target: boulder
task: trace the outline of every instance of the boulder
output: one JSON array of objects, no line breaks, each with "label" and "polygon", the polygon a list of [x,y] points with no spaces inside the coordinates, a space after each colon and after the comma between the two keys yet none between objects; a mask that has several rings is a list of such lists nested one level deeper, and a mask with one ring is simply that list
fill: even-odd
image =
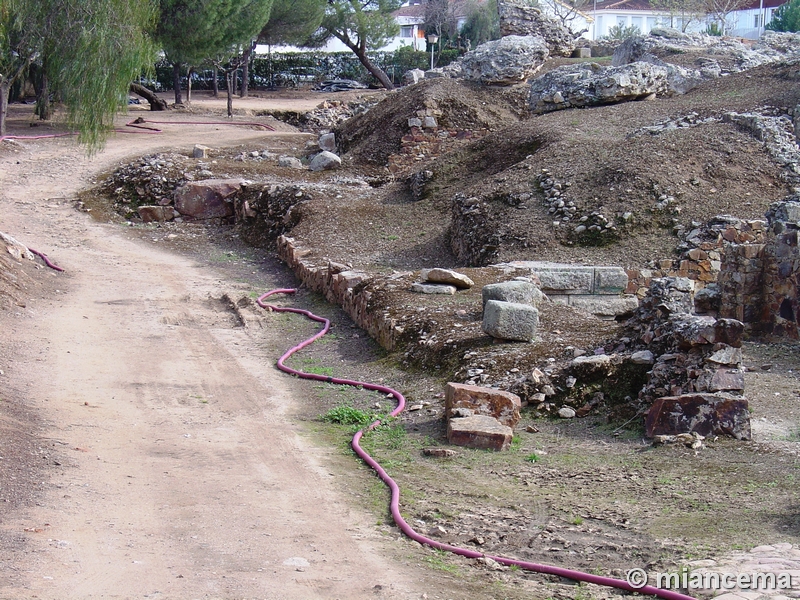
[{"label": "boulder", "polygon": [[537,36],[543,39],[550,53],[555,56],[570,57],[576,46],[575,40],[577,36],[560,21],[548,15],[538,8],[522,0],[499,0],[497,4],[502,36]]},{"label": "boulder", "polygon": [[726,435],[741,440],[751,440],[750,417],[747,399],[711,394],[687,394],[687,395],[658,398],[648,411],[645,423],[647,437],[651,438],[657,435],[674,435],[684,433],[696,433],[703,436],[716,435]]},{"label": "boulder", "polygon": [[488,449],[498,451],[509,450],[513,436],[513,430],[491,417],[482,415],[450,419],[448,423],[447,437],[450,444],[479,449]]},{"label": "boulder", "polygon": [[539,311],[534,307],[528,304],[524,304],[489,300],[485,305],[483,317],[483,331],[494,338],[517,341],[533,342],[537,336],[539,321]]},{"label": "boulder", "polygon": [[489,300],[493,300],[531,305],[536,307],[542,300],[545,296],[538,287],[532,282],[518,281],[508,281],[499,283],[486,285],[482,289],[482,299],[484,310],[486,304]]},{"label": "boulder", "polygon": [[303,169],[304,167],[302,163],[299,158],[288,156],[280,156],[278,159],[278,166],[288,168]]},{"label": "boulder", "polygon": [[411,292],[427,294],[436,294],[453,295],[457,292],[456,287],[444,284],[429,284],[416,282],[418,283],[413,283],[410,289]]},{"label": "boulder", "polygon": [[719,368],[714,373],[708,387],[710,392],[718,392],[722,391],[733,392],[742,392],[745,386],[744,373],[741,369],[723,368]]},{"label": "boulder", "polygon": [[309,166],[310,171],[332,170],[341,167],[342,162],[340,157],[333,153],[328,151],[322,151],[313,158]]},{"label": "boulder", "polygon": [[181,215],[196,219],[224,218],[234,215],[233,197],[241,190],[243,180],[233,179],[210,179],[202,181],[190,182],[176,189],[174,193],[174,207]]},{"label": "boulder", "polygon": [[549,54],[548,47],[542,38],[537,36],[520,36],[513,35],[479,45],[476,49],[464,55],[460,61],[462,77],[468,80],[478,82],[484,85],[496,85],[505,86],[512,85],[525,81],[540,69]]},{"label": "boulder", "polygon": [[318,140],[318,144],[321,150],[326,151],[333,153],[336,151],[336,145],[335,134],[331,132],[321,135]]},{"label": "boulder", "polygon": [[425,78],[425,71],[418,69],[411,69],[404,74],[401,82],[405,85],[412,85],[417,83]]},{"label": "boulder", "polygon": [[668,94],[673,92],[671,87],[668,68],[640,61],[616,67],[603,67],[596,63],[584,63],[559,67],[534,80],[531,85],[529,100],[529,107],[532,112],[543,113],[567,108],[591,106],[624,102],[643,98],[652,94]]},{"label": "boulder", "polygon": [[436,268],[424,269],[421,272],[421,277],[425,282],[446,284],[454,286],[459,289],[467,289],[474,286],[474,282],[467,276],[448,269]]},{"label": "boulder", "polygon": [[520,420],[521,398],[512,393],[501,390],[465,384],[451,383],[446,384],[445,397],[445,414],[448,419],[453,418],[457,409],[468,409],[473,414],[490,416],[498,420],[501,424],[514,428]]},{"label": "boulder", "polygon": [[139,206],[137,209],[138,214],[144,223],[155,222],[162,222],[172,220],[174,216],[174,210],[172,206]]}]

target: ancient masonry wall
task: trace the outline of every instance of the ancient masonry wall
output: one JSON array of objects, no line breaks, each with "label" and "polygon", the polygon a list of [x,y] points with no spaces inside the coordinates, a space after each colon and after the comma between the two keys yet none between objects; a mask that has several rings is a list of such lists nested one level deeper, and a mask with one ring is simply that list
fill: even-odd
[{"label": "ancient masonry wall", "polygon": [[364,330],[384,348],[390,351],[394,349],[397,336],[403,331],[388,313],[373,309],[370,304],[374,293],[368,289],[368,284],[374,280],[365,273],[351,270],[345,265],[310,256],[311,250],[303,248],[295,239],[281,235],[277,241],[278,255],[293,271],[299,280],[311,290],[322,293],[328,301],[340,306],[353,320],[356,325]]}]

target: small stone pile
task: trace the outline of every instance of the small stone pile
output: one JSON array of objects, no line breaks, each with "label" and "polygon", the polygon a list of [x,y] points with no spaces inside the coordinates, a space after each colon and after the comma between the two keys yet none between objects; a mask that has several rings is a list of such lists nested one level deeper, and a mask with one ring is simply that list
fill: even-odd
[{"label": "small stone pile", "polygon": [[186,156],[175,153],[161,153],[144,156],[132,162],[117,168],[100,186],[100,192],[112,199],[116,210],[128,218],[135,216],[139,205],[158,205],[165,206],[171,204],[174,191],[188,181],[212,176],[205,163],[191,160]]},{"label": "small stone pile", "polygon": [[327,100],[323,102],[316,108],[303,114],[297,124],[305,131],[317,132],[321,130],[328,130],[333,129],[345,121],[357,115],[367,112],[379,102],[381,98],[367,97],[348,102],[333,100]]},{"label": "small stone pile", "polygon": [[580,213],[576,203],[566,194],[572,183],[557,179],[549,169],[542,169],[537,178],[537,182],[545,197],[544,203],[553,219],[553,227],[559,227],[570,224],[575,224],[570,235],[580,243],[592,244],[601,240],[606,240],[617,235],[617,227],[614,222],[598,211]]}]

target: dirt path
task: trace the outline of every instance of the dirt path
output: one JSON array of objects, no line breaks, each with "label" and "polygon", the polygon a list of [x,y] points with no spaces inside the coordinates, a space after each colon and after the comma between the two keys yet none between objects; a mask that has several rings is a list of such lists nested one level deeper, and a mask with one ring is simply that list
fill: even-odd
[{"label": "dirt path", "polygon": [[70,199],[95,175],[126,157],[170,146],[179,150],[200,143],[216,146],[260,140],[269,143],[270,135],[258,130],[209,126],[193,128],[169,128],[164,136],[117,136],[91,161],[68,140],[30,141],[0,155],[0,229],[46,253],[67,269],[64,274],[46,273],[53,295],[31,298],[26,307],[0,315],[4,344],[15,351],[4,353],[0,390],[23,390],[22,401],[42,419],[38,450],[48,465],[35,506],[0,514],[0,534],[17,542],[0,548],[0,598],[28,598],[420,598],[418,579],[381,556],[381,543],[368,518],[337,496],[326,468],[283,413],[296,402],[290,382],[267,364],[253,341],[216,298],[230,282],[186,258],[125,236],[118,226],[96,224],[73,209]]}]

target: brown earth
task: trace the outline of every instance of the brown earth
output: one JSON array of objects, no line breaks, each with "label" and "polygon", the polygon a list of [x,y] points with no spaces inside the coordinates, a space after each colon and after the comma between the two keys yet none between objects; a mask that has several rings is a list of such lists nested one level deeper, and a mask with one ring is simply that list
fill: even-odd
[{"label": "brown earth", "polygon": [[[203,355],[226,351],[242,362],[245,347],[266,360],[311,329],[288,315],[259,315],[251,301],[260,290],[292,281],[267,253],[246,248],[229,229],[187,223],[126,227],[90,224],[68,209],[79,188],[125,159],[168,147],[184,154],[195,141],[217,148],[215,174],[318,186],[291,233],[321,256],[384,275],[432,266],[460,266],[450,249],[448,231],[455,192],[481,196],[492,206],[486,229],[501,236],[497,259],[532,259],[642,267],[674,251],[673,217],[686,224],[725,212],[755,218],[790,188],[761,145],[733,126],[714,123],[653,136],[639,133],[642,127],[692,112],[711,117],[727,110],[786,109],[800,100],[792,70],[768,67],[712,82],[686,96],[532,117],[523,114],[525,87],[496,91],[439,79],[393,93],[375,109],[336,131],[347,148],[344,171],[316,174],[278,169],[272,163],[234,160],[243,150],[264,149],[301,155],[307,139],[256,132],[221,134],[222,128],[171,134],[169,142],[150,138],[133,148],[115,140],[92,166],[65,142],[38,142],[3,150],[3,203],[23,213],[5,218],[0,228],[35,246],[50,239],[49,254],[87,270],[106,252],[108,263],[125,262],[152,273],[158,283],[134,293],[124,277],[106,299],[132,302],[86,314],[89,295],[106,285],[102,275],[68,288],[52,272],[29,269],[29,290],[9,289],[26,306],[58,284],[64,303],[75,295],[85,303],[59,310],[58,317],[97,319],[126,345],[134,342],[117,327],[153,322],[140,334],[139,361],[115,374],[103,391],[129,389],[126,400],[143,397],[152,417],[153,439],[169,432],[220,441],[221,428],[240,442],[223,450],[228,462],[203,454],[208,474],[252,460],[272,464],[269,450],[246,416],[266,417],[251,395],[277,386],[290,404],[270,434],[279,437],[293,425],[327,450],[312,488],[330,493],[371,544],[398,537],[387,522],[383,486],[351,459],[345,428],[321,423],[317,417],[333,406],[345,405],[380,414],[390,410],[387,401],[359,391],[282,378],[249,360],[244,375],[227,361],[205,384],[202,364],[178,388],[163,384],[164,373],[174,375]],[[636,423],[608,423],[603,415],[568,421],[545,419],[528,410],[509,453],[497,454],[461,449],[452,459],[423,458],[421,447],[444,444],[442,385],[466,364],[508,377],[565,358],[575,347],[592,349],[622,334],[618,326],[554,307],[542,317],[547,332],[540,345],[490,345],[479,329],[480,290],[445,299],[396,294],[392,310],[421,311],[419,332],[447,337],[460,328],[471,358],[439,361],[431,351],[399,370],[405,350],[388,356],[317,295],[302,291],[290,301],[334,319],[333,335],[295,360],[297,367],[321,373],[386,381],[423,406],[370,437],[366,443],[400,482],[404,515],[423,532],[485,551],[608,574],[634,567],[655,568],[776,541],[800,542],[796,497],[799,418],[796,344],[747,344],[748,392],[754,415],[754,442],[712,440],[699,452],[680,447],[650,448]],[[45,319],[48,339],[61,330],[46,312],[11,306],[0,318],[16,325],[21,343],[0,357],[7,364],[26,363],[8,387],[9,430],[34,434],[20,436],[18,477],[27,477],[10,520],[3,519],[5,564],[22,565],[12,581],[23,594],[48,594],[40,564],[56,565],[60,533],[25,532],[25,526],[44,529],[65,492],[30,485],[46,477],[65,486],[61,466],[35,467],[47,436],[75,461],[71,483],[98,481],[112,510],[96,522],[117,523],[126,512],[143,510],[105,477],[104,452],[156,454],[163,463],[130,475],[155,486],[154,476],[173,468],[184,474],[177,485],[161,482],[147,503],[156,506],[177,489],[186,507],[179,513],[171,500],[150,528],[108,529],[118,545],[125,535],[151,552],[189,548],[175,561],[197,586],[219,585],[221,573],[243,587],[212,587],[209,594],[230,598],[247,589],[242,572],[294,591],[291,572],[239,564],[208,540],[242,540],[244,527],[270,521],[265,513],[254,523],[250,498],[257,481],[240,472],[243,490],[236,495],[223,482],[199,483],[187,463],[197,458],[177,438],[167,452],[145,447],[135,436],[113,437],[84,454],[87,443],[64,425],[93,410],[79,401],[93,393],[91,376],[63,408],[29,398],[55,398],[56,377],[40,378],[33,369],[52,357],[30,355],[34,324]],[[401,597],[386,581],[403,591],[429,588],[429,597],[536,598],[608,595],[596,589],[582,590],[539,576],[491,568],[424,550],[408,542],[387,541],[381,551],[423,569],[418,588],[405,571],[379,581],[385,597]],[[617,243],[599,248],[574,245],[552,226],[532,178],[544,167],[570,182],[581,207],[638,215]],[[397,173],[386,168],[390,156],[399,152],[408,118],[425,109],[437,110],[443,127],[475,133]],[[80,521],[86,551],[77,558],[97,573],[135,574],[135,562],[118,571],[92,563],[100,534]],[[207,417],[190,417],[193,408],[214,411],[222,377],[244,397]],[[422,168],[434,173],[422,201],[413,202],[404,177]],[[679,197],[681,212],[666,219],[650,211],[661,190]],[[164,347],[165,327],[217,337]],[[289,483],[276,483],[272,499],[285,511],[296,510]],[[267,556],[303,556],[304,545],[284,551],[290,535],[263,549]],[[186,296],[213,299],[198,319],[186,305]],[[525,191],[535,197],[522,208],[509,206],[503,199]],[[101,360],[65,364],[65,369],[95,373]],[[308,531],[341,531],[304,513]],[[83,320],[51,347],[65,352]],[[77,524],[85,509],[68,497],[66,510]],[[293,597],[334,597],[335,593],[319,587]],[[71,201],[42,208],[36,198],[65,197]],[[27,182],[14,161],[38,165]],[[203,542],[191,537],[198,523],[210,529]],[[90,421],[103,441],[106,416]],[[187,270],[205,282],[181,284]],[[334,585],[356,582],[344,569]],[[177,520],[182,533],[172,535],[165,523]],[[97,199],[86,204],[96,214],[104,204]],[[238,308],[232,313],[220,299],[226,295]],[[323,580],[342,566],[318,570]],[[187,494],[215,500],[201,506]],[[128,430],[143,416],[127,416]],[[146,267],[139,261],[155,252]]]}]

